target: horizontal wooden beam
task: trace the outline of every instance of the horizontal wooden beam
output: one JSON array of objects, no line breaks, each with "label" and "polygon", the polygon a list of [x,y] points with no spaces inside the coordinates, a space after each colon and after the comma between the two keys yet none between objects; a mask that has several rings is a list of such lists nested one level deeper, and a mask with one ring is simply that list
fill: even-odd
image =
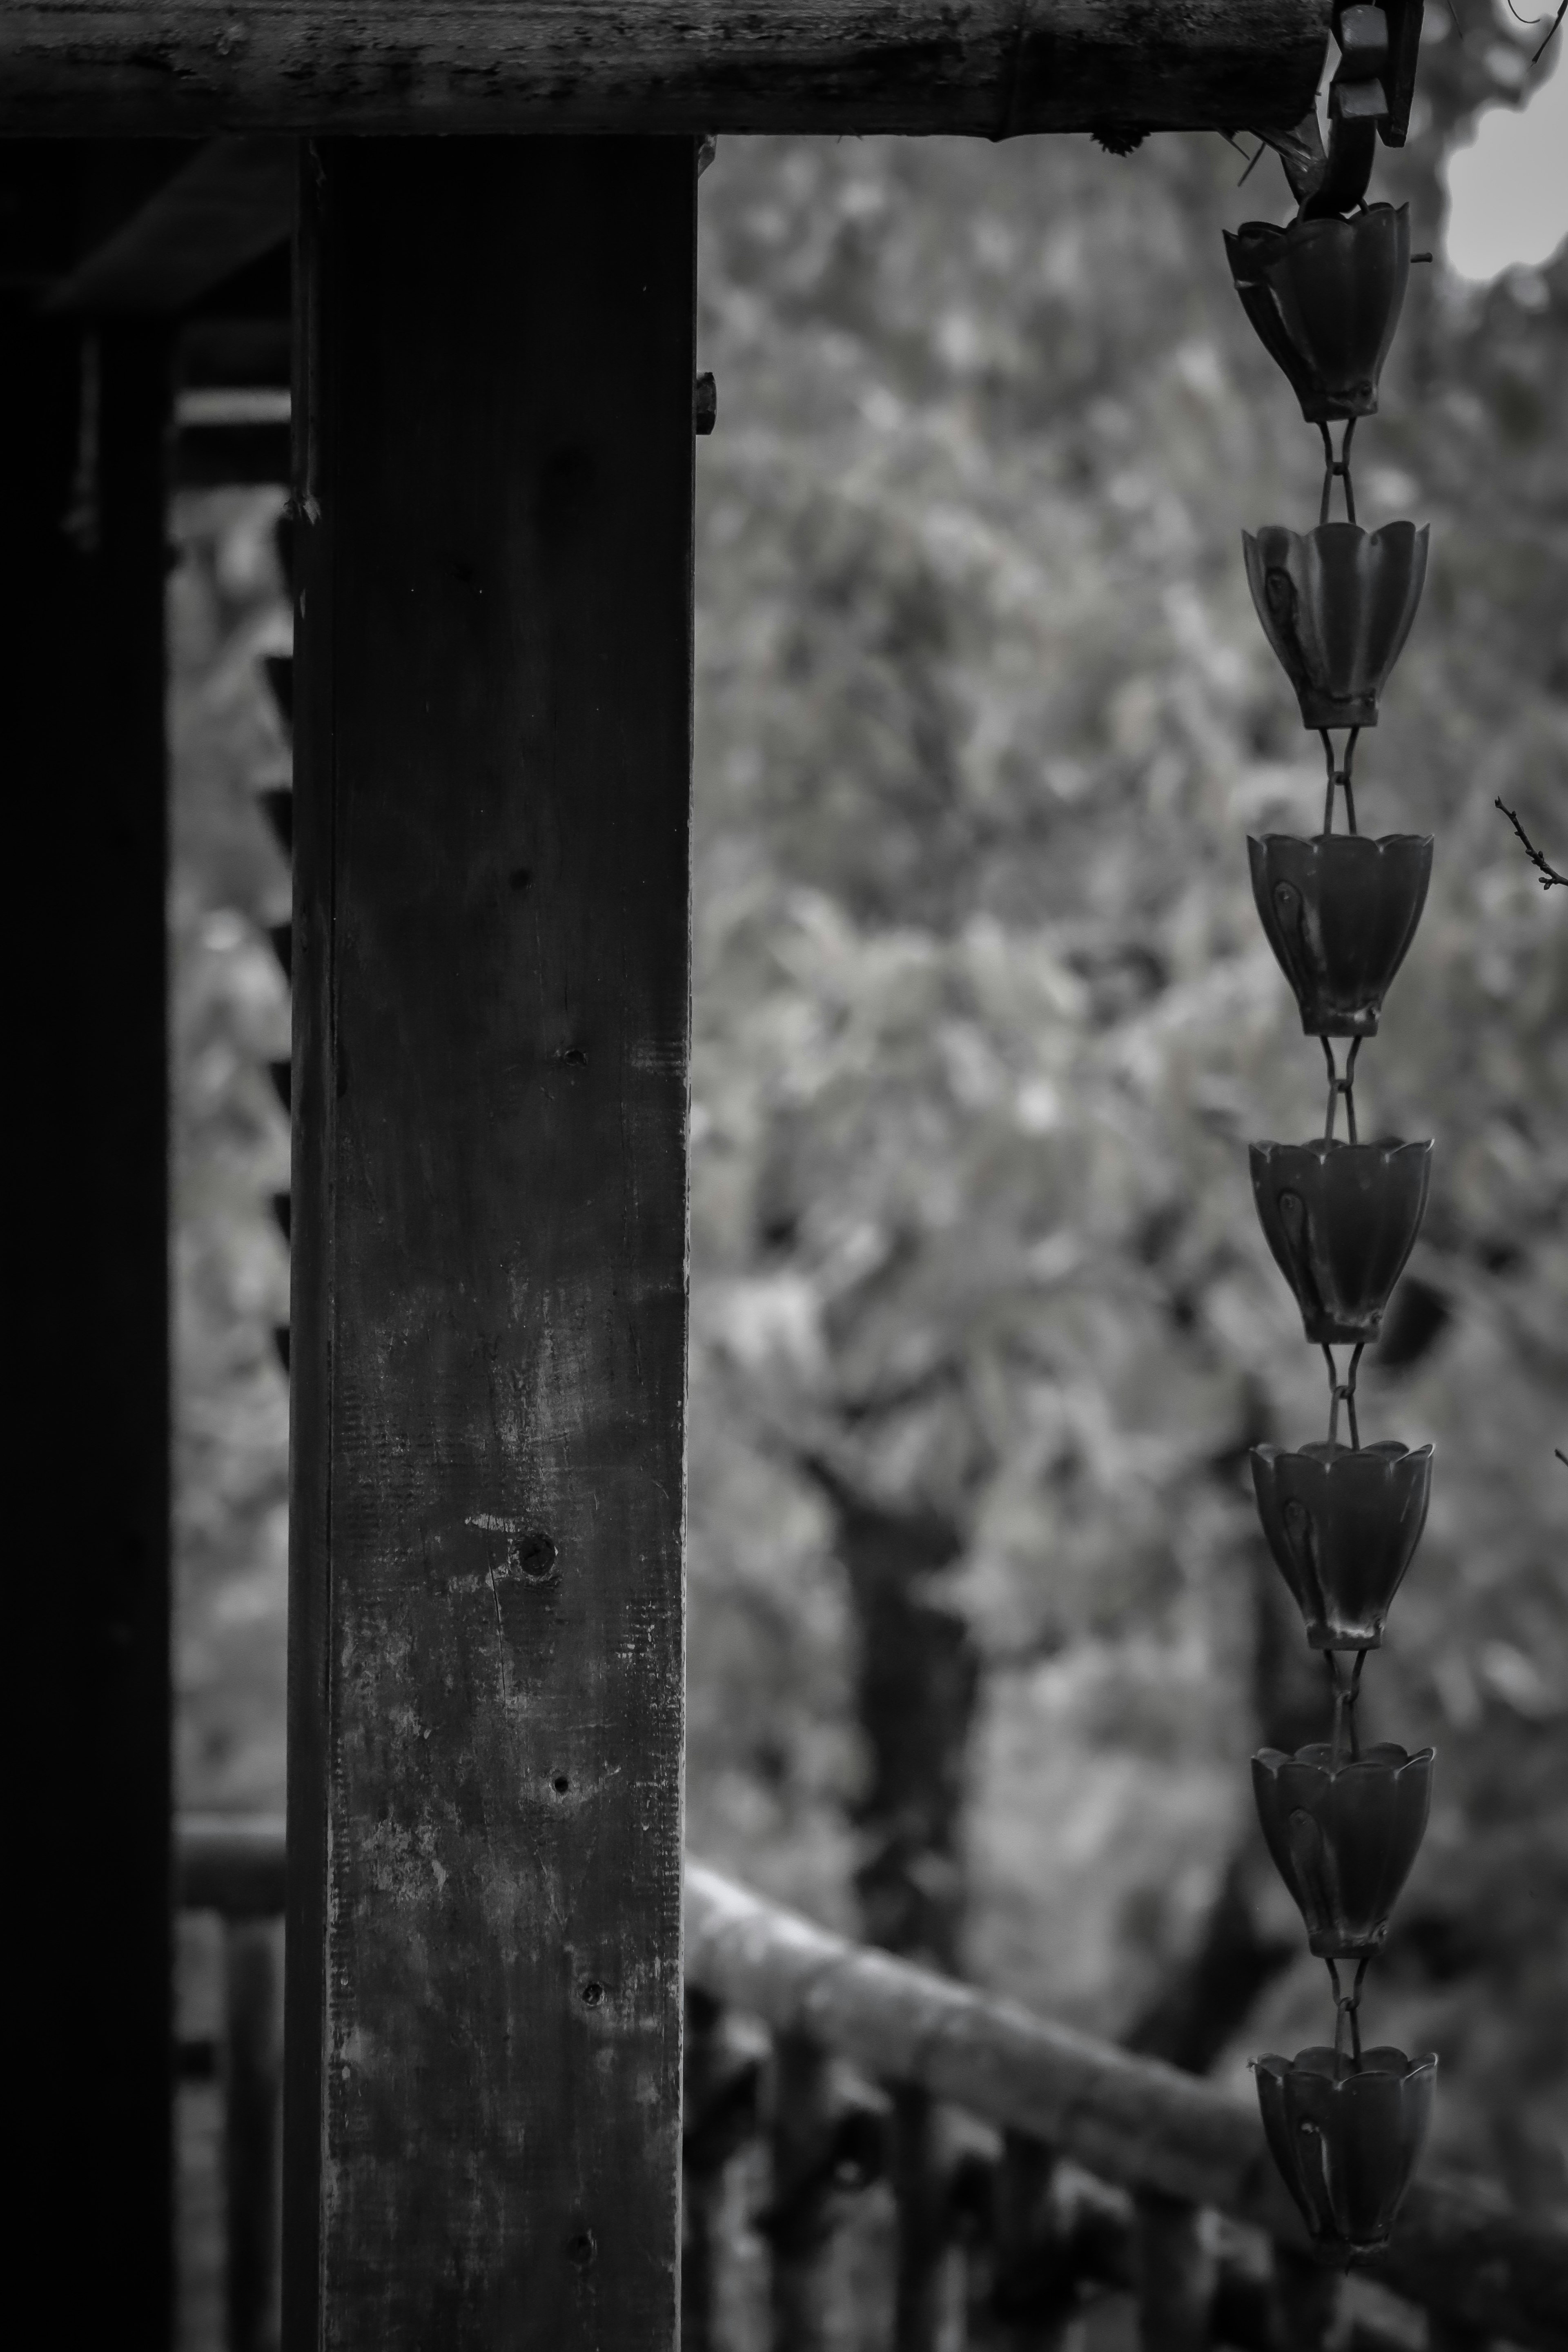
[{"label": "horizontal wooden beam", "polygon": [[[204,146],[55,289],[47,306],[52,310],[97,316],[168,315],[184,310],[288,237],[292,227],[297,162],[292,141],[250,137],[216,139]],[[0,110],[8,93],[8,76],[0,63]],[[8,20],[0,20],[0,59],[4,59]]]},{"label": "horizontal wooden beam", "polygon": [[176,1902],[179,1908],[192,1910],[212,1909],[231,1919],[282,1916],[285,1904],[285,1823],[280,1816],[184,1814],[176,1821],[174,1845]]},{"label": "horizontal wooden beam", "polygon": [[296,132],[954,132],[997,138],[1030,131],[1247,128],[1296,122],[1311,103],[1327,40],[1331,0],[9,0],[0,14],[0,133],[32,136]]},{"label": "horizontal wooden beam", "polygon": [[[880,2081],[910,2083],[1001,2127],[1033,2133],[1103,2179],[1206,2205],[1292,2244],[1304,2242],[1300,2223],[1267,2153],[1257,2112],[1196,2078],[1041,2019],[1023,2008],[824,1931],[690,1861],[684,1880],[688,1983],[763,2021],[776,2032],[808,2036]],[[1568,2232],[1502,2212],[1473,2193],[1449,2185],[1418,2181],[1409,2193],[1393,2245],[1363,2268],[1397,2293],[1481,2332],[1546,2351],[1568,2342]]]}]

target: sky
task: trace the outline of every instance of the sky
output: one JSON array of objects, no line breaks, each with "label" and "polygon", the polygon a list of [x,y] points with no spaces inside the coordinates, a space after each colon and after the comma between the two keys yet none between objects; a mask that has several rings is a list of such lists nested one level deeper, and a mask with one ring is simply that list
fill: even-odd
[{"label": "sky", "polygon": [[1483,114],[1475,142],[1456,153],[1449,167],[1450,213],[1446,247],[1453,268],[1467,279],[1488,280],[1511,266],[1544,264],[1568,233],[1568,72],[1562,55],[1568,47],[1568,26],[1565,23],[1538,70],[1544,75],[1522,110],[1500,106]]}]

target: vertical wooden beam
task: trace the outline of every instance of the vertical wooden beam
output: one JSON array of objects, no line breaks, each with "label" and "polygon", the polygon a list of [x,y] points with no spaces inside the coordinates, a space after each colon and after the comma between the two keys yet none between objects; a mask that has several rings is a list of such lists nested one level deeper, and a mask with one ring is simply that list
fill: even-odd
[{"label": "vertical wooden beam", "polygon": [[1077,2298],[1074,2275],[1054,2228],[1048,2198],[1058,2159],[1053,2147],[1027,2135],[1011,2131],[1005,2134],[995,2188],[990,2341],[1002,2352],[1059,2352],[1067,2338]]},{"label": "vertical wooden beam", "polygon": [[1135,2199],[1138,2303],[1141,2352],[1205,2352],[1212,2340],[1211,2323],[1217,2273],[1214,2252],[1205,2243],[1200,2210],[1177,2200],[1146,2189]]},{"label": "vertical wooden beam", "polygon": [[1486,2352],[1493,2339],[1486,2330],[1432,2312],[1428,2315],[1427,2332],[1427,2352]]},{"label": "vertical wooden beam", "polygon": [[1336,2336],[1342,2295],[1342,2274],[1318,2263],[1310,2252],[1277,2243],[1273,2246],[1269,2283],[1269,2318],[1277,2352],[1321,2352]]},{"label": "vertical wooden beam", "polygon": [[896,2246],[893,2341],[896,2352],[935,2352],[943,2334],[943,2288],[947,2272],[950,2231],[940,2118],[929,2094],[917,2086],[900,2084],[891,2087],[890,2177],[896,2206]]},{"label": "vertical wooden beam", "polygon": [[827,2300],[831,2224],[826,2209],[832,2188],[831,2147],[833,2109],[830,2061],[823,2047],[802,2033],[782,2033],[775,2038],[770,2138],[772,2180],[770,2295],[772,2352],[824,2352],[829,2339]]},{"label": "vertical wooden beam", "polygon": [[225,1936],[225,2058],[223,2073],[226,2236],[226,2299],[227,2327],[226,2352],[264,2352],[277,2342],[277,2221],[278,1994],[275,1923],[268,1917],[227,1920]]},{"label": "vertical wooden beam", "polygon": [[710,2150],[701,2145],[707,2113],[722,2093],[722,2009],[697,1988],[687,1989],[683,2076],[685,2115],[682,2216],[681,2301],[679,2339],[681,2352],[717,2352],[718,2296],[715,2258],[721,2222],[724,2185],[721,2144]]},{"label": "vertical wooden beam", "polygon": [[[171,2028],[164,657],[164,446],[169,402],[169,347],[159,332],[47,323],[9,299],[0,310],[0,443],[7,456],[0,653],[12,942],[19,949],[7,1045],[14,1183],[7,1329],[8,1450],[16,1482],[8,1580],[9,1714],[23,1770],[12,1815],[14,1882],[26,1891],[26,1997],[11,2120],[26,2156],[16,2240],[58,2301],[53,2326],[80,2342],[165,2342],[172,2298]],[[80,1866],[81,1822],[94,1823],[94,1866]]]},{"label": "vertical wooden beam", "polygon": [[695,149],[691,140],[328,142],[306,152],[300,278],[293,1449],[285,2340],[291,2352],[647,2352],[674,2343],[679,2180],[682,1553]]}]

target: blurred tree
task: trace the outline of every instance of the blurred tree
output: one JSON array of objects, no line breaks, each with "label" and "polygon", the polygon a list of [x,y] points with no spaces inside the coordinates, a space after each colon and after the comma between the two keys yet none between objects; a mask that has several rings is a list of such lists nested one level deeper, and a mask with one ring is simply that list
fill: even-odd
[{"label": "blurred tree", "polygon": [[[1321,1080],[1250,908],[1244,832],[1315,826],[1321,772],[1247,602],[1239,529],[1315,512],[1317,445],[1233,299],[1219,228],[1289,205],[1271,159],[1238,195],[1234,152],[1196,137],[1153,141],[1123,162],[1079,142],[725,142],[703,186],[702,361],[719,373],[721,424],[700,457],[697,981],[694,1094],[691,1841],[746,1874],[852,1924],[886,1851],[888,1745],[867,1732],[868,1643],[884,1684],[899,1679],[821,1462],[894,1555],[898,1528],[947,1531],[900,1554],[921,1606],[963,1616],[983,1668],[966,1752],[964,1822],[921,1832],[968,1901],[956,1945],[964,1967],[1003,1988],[1237,2078],[1250,2050],[1312,2036],[1319,1974],[1250,1857],[1245,1756],[1260,1734],[1315,1727],[1299,1641],[1262,1587],[1244,1458],[1252,1439],[1319,1433],[1321,1379],[1254,1224],[1245,1139],[1311,1130]],[[1361,763],[1365,823],[1436,834],[1437,869],[1424,927],[1362,1075],[1373,1127],[1438,1139],[1428,1230],[1366,1391],[1366,1433],[1438,1442],[1438,1496],[1374,1698],[1378,1732],[1441,1745],[1439,1811],[1374,2003],[1378,2035],[1434,2039],[1445,2055],[1444,2150],[1545,2203],[1568,2189],[1560,2138],[1568,2064],[1549,1984],[1563,1964],[1568,1814],[1568,1496],[1540,1475],[1568,1386],[1568,955],[1491,798],[1543,828],[1568,758],[1568,259],[1476,293],[1422,269],[1358,477],[1371,520],[1407,510],[1435,524],[1427,602]],[[1529,54],[1502,13],[1463,0],[1463,42],[1430,10],[1415,133],[1382,184],[1412,205],[1415,246],[1440,247],[1444,156],[1479,105],[1521,95]]]},{"label": "blurred tree", "polygon": [[[1321,767],[1250,611],[1238,532],[1316,512],[1317,445],[1234,301],[1220,227],[1289,209],[1272,158],[1237,192],[1240,159],[1219,139],[1170,137],[1117,161],[1087,142],[726,141],[702,186],[702,362],[719,373],[720,427],[700,448],[689,1693],[690,1842],[786,1899],[1237,2083],[1249,2053],[1317,2036],[1321,1988],[1278,1884],[1253,1866],[1245,1756],[1261,1735],[1291,1746],[1317,1727],[1317,1681],[1254,1524],[1246,1448],[1321,1428],[1321,1377],[1255,1226],[1244,1143],[1311,1130],[1321,1082],[1252,911],[1243,835],[1316,824]],[[1438,1141],[1427,1230],[1363,1384],[1365,1433],[1437,1441],[1435,1507],[1372,1697],[1378,1733],[1440,1746],[1438,1808],[1370,2009],[1376,2035],[1441,2049],[1440,2150],[1542,2208],[1568,2198],[1562,1984],[1568,1949],[1568,1482],[1552,1461],[1568,1390],[1568,936],[1492,802],[1551,845],[1568,805],[1568,257],[1475,292],[1422,268],[1357,473],[1369,519],[1409,511],[1435,525],[1426,601],[1357,772],[1365,823],[1435,833],[1437,862],[1424,925],[1362,1071],[1367,1123]],[[286,1141],[262,1066],[287,1048],[287,996],[265,940],[288,886],[253,798],[288,775],[260,663],[288,642],[268,500],[251,494],[184,502],[175,578],[184,1793],[186,1801],[278,1802],[282,1775],[283,1257],[267,1202],[286,1180]],[[1479,106],[1521,95],[1531,38],[1488,0],[1428,9],[1415,135],[1379,182],[1412,204],[1414,245],[1440,250],[1444,157]]]}]

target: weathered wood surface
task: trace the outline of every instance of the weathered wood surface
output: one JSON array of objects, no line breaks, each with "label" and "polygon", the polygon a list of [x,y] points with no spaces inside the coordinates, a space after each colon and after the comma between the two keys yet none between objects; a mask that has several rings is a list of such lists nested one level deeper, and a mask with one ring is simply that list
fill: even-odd
[{"label": "weathered wood surface", "polygon": [[[1027,2011],[819,1929],[693,1863],[685,1879],[688,1978],[715,1998],[762,2017],[776,2031],[807,2035],[883,2082],[909,2081],[1001,2126],[1035,2134],[1108,2181],[1208,2206],[1297,2244],[1301,2226],[1268,2156],[1257,2113],[1195,2078],[1043,2021]],[[1568,2233],[1499,2212],[1469,2191],[1418,2181],[1410,2192],[1393,2246],[1364,2269],[1405,2296],[1492,2335],[1555,2352],[1568,2331]]]},{"label": "weathered wood surface", "polygon": [[416,131],[952,131],[995,138],[1040,130],[1238,128],[1296,122],[1311,102],[1327,40],[1331,0],[161,0],[161,5],[113,5],[113,0],[9,0],[0,14],[0,131],[27,135],[247,131],[383,133]]},{"label": "weathered wood surface", "polygon": [[674,2342],[679,2162],[683,1425],[695,149],[691,142],[322,142],[304,171],[298,500],[293,1405],[284,2341],[291,2352],[650,2352]]},{"label": "weathered wood surface", "polygon": [[15,1233],[7,1279],[7,1445],[14,1498],[7,1528],[7,1722],[15,1761],[8,1834],[16,2019],[8,2053],[7,2108],[18,2158],[9,2227],[48,2315],[43,2332],[84,2343],[167,2343],[171,2300],[169,1534],[164,586],[168,562],[163,458],[173,368],[166,337],[139,329],[84,339],[9,297],[0,298],[0,442],[7,455],[0,653],[13,967],[7,1069]]}]

